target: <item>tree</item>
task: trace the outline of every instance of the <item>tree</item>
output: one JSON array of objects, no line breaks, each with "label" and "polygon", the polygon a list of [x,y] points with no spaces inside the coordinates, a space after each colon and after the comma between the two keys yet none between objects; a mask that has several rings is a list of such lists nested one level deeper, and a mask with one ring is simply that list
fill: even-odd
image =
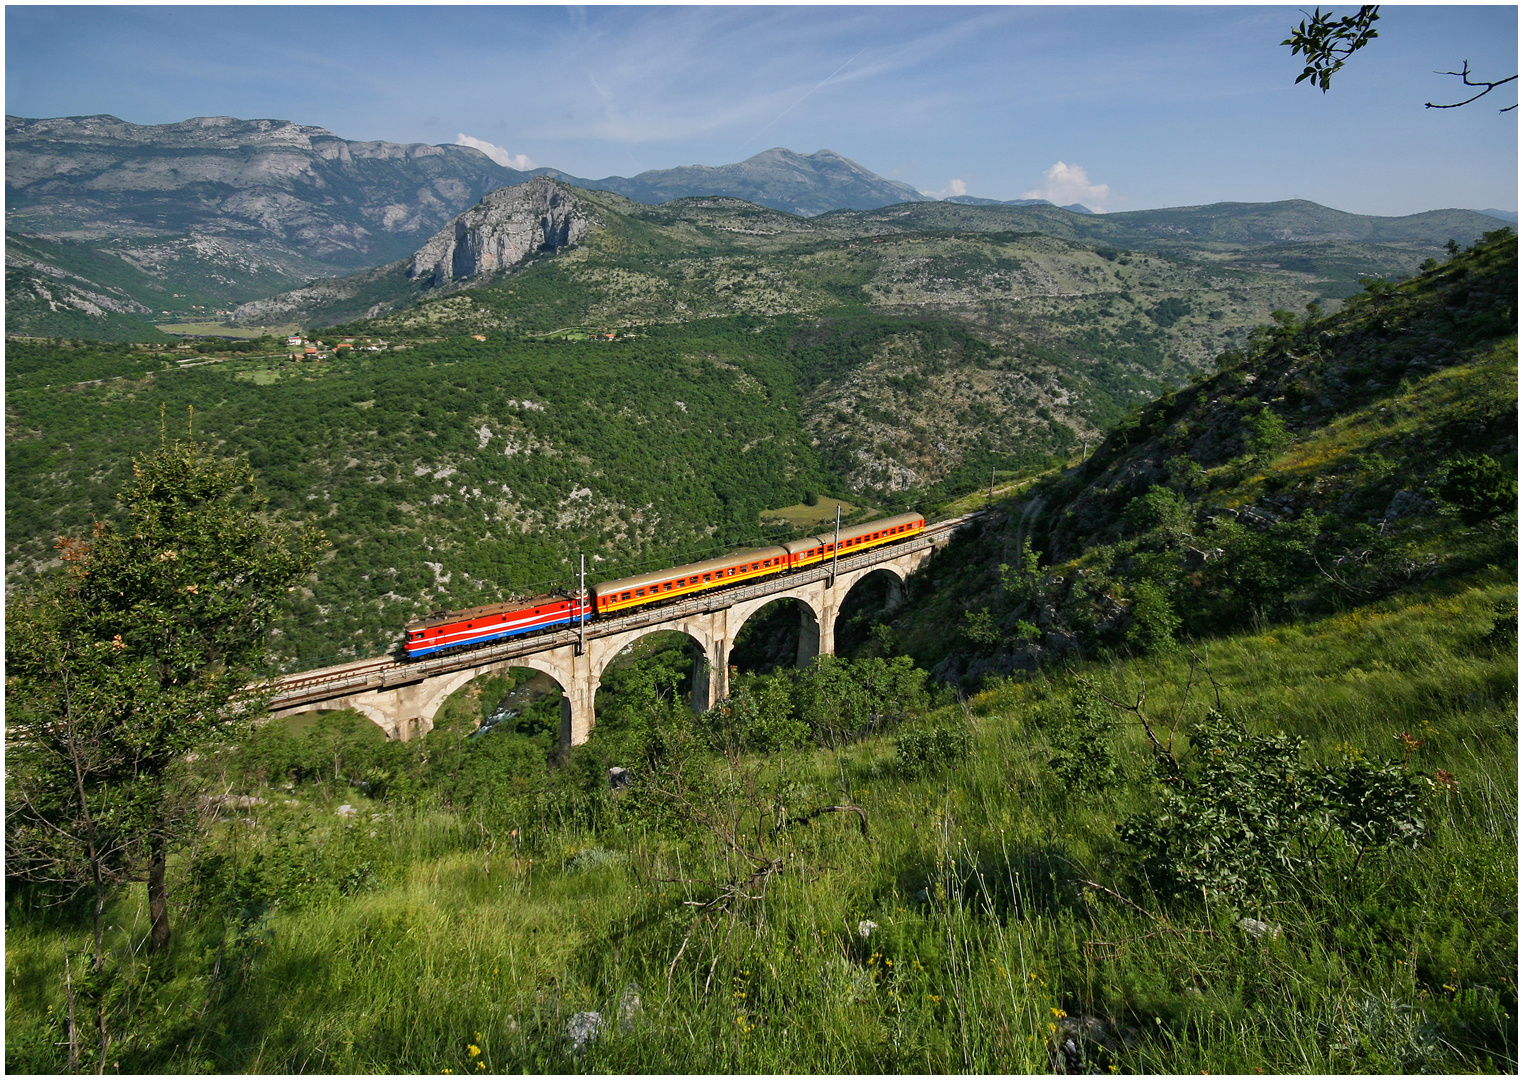
[{"label": "tree", "polygon": [[153,951],[162,951],[171,939],[165,874],[168,851],[189,825],[193,804],[179,774],[188,753],[235,735],[256,713],[261,698],[248,684],[269,653],[266,631],[283,596],[312,569],[323,543],[320,533],[271,521],[245,461],[220,458],[199,442],[165,440],[155,452],[133,462],[134,479],[123,497],[123,524],[96,523],[87,539],[61,538],[62,572],[7,608],[7,870],[53,884],[67,894],[94,888],[97,970],[100,964],[100,914],[108,886],[124,880],[147,880]]},{"label": "tree", "polygon": [[[1282,44],[1291,47],[1293,54],[1306,56],[1306,66],[1295,82],[1310,81],[1325,93],[1329,89],[1332,76],[1343,67],[1349,57],[1379,35],[1373,25],[1379,18],[1379,5],[1363,5],[1355,15],[1334,19],[1332,12],[1323,13],[1319,7],[1312,16],[1302,21]],[[1480,92],[1462,101],[1447,104],[1425,103],[1425,108],[1448,109],[1467,105],[1499,87],[1516,81],[1517,75],[1494,81],[1472,79],[1467,59],[1460,70],[1442,73],[1460,78],[1467,88],[1481,88]],[[1506,112],[1517,108],[1516,103],[1499,111]]]}]

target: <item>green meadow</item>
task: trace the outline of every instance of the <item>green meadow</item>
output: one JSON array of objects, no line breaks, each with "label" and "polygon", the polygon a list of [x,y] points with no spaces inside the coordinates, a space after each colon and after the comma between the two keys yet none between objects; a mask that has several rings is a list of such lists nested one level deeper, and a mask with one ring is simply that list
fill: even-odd
[{"label": "green meadow", "polygon": [[[320,766],[301,782],[245,749],[200,763],[216,789],[264,800],[223,810],[174,870],[177,934],[168,957],[149,961],[141,889],[120,895],[110,910],[112,1038],[103,1067],[122,1072],[828,1072],[1047,1071],[1069,1043],[1100,1071],[1277,1073],[1516,1071],[1516,639],[1494,612],[1517,597],[1509,576],[1496,571],[1310,621],[1001,685],[963,701],[932,705],[885,734],[767,753],[692,751],[675,764],[648,754],[645,776],[616,793],[602,779],[600,731],[558,771],[579,782],[496,792],[456,805],[398,783],[373,800],[320,770],[336,742],[321,724],[298,737]],[[1328,828],[1318,855],[1275,870],[1273,891],[1225,888],[1192,897],[1163,894],[1117,833],[1129,818],[1156,824],[1164,808],[1147,727],[1188,765],[1192,732],[1212,713],[1302,740],[1301,763],[1389,762],[1417,794],[1412,841],[1366,849]],[[7,954],[7,1068],[54,1072],[71,987],[81,1009],[88,927],[11,889]],[[1085,715],[1099,723],[1082,750],[1108,769],[1063,768],[1064,748]],[[463,752],[447,725],[414,746],[424,757]],[[657,732],[682,709],[658,705],[623,731]],[[947,755],[916,734],[966,733]]]}]

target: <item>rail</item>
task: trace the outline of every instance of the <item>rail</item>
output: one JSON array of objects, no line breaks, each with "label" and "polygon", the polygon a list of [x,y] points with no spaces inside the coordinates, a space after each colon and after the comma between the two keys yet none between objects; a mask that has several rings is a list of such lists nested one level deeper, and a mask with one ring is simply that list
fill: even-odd
[{"label": "rail", "polygon": [[[581,638],[581,627],[573,627],[506,640],[418,660],[403,660],[388,656],[287,675],[264,684],[264,690],[275,689],[268,706],[279,709],[326,700],[342,694],[402,686],[445,673],[538,653],[576,643]],[[700,594],[676,602],[586,623],[586,637],[595,639],[696,614],[704,614],[732,606],[737,602],[780,592],[931,547],[988,512],[979,510],[931,524],[921,533],[910,539],[842,557],[834,564],[824,563],[750,584]]]}]

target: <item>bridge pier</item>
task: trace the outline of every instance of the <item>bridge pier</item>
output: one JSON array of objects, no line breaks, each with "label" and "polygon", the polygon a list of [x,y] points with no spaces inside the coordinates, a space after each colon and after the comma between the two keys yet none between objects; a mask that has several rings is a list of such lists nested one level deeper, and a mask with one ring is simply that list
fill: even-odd
[{"label": "bridge pier", "polygon": [[820,620],[807,604],[800,603],[799,636],[795,666],[802,669],[812,663],[815,658],[821,654],[824,635]]},{"label": "bridge pier", "polygon": [[578,681],[571,687],[564,687],[561,705],[561,726],[560,741],[563,748],[587,742],[594,723],[595,710],[594,703],[600,680],[589,677],[586,681]]}]

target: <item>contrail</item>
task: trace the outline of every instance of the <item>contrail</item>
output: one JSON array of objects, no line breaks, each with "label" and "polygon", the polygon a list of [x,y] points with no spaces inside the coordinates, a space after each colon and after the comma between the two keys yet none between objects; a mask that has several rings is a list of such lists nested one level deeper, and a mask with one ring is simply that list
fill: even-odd
[{"label": "contrail", "polygon": [[836,69],[831,75],[817,84],[793,103],[780,112],[776,117],[742,144],[737,152],[743,152],[747,144],[754,142],[781,119],[819,89],[831,81],[843,70],[858,58],[865,49],[864,47]]}]

